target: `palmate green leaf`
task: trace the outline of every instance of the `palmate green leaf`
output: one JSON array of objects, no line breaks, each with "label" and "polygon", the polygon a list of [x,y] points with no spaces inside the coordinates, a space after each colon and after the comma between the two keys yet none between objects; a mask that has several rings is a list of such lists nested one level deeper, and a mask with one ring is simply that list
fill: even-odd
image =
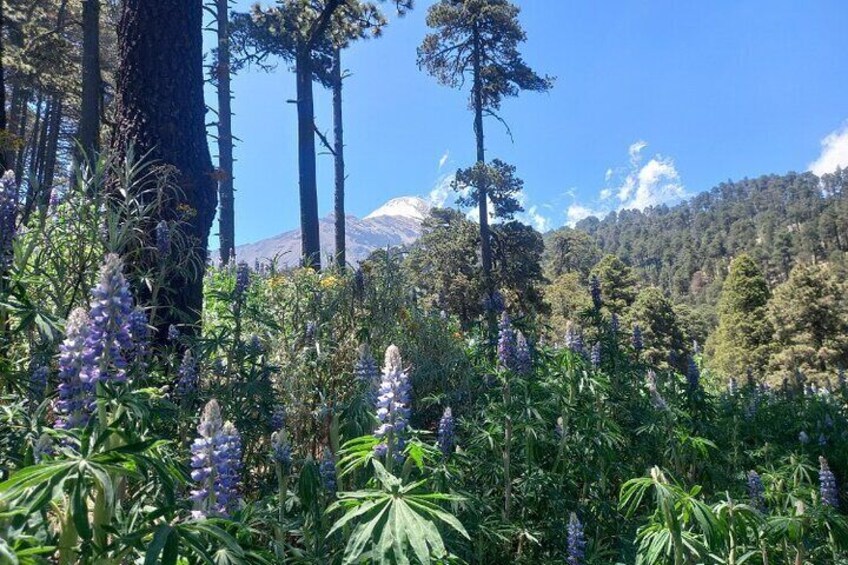
[{"label": "palmate green leaf", "polygon": [[[364,551],[371,539],[374,531],[381,522],[385,515],[389,504],[382,504],[379,511],[374,518],[357,526],[346,545],[344,563],[353,563],[357,561]],[[377,505],[373,505],[368,510],[373,510]],[[337,524],[334,529],[342,526]],[[351,520],[355,517],[351,515]]]},{"label": "palmate green leaf", "polygon": [[[144,565],[155,565],[160,562],[159,557],[174,532],[173,528],[168,523],[163,523],[157,528],[145,554]],[[164,565],[166,564],[164,557],[161,562]]]}]

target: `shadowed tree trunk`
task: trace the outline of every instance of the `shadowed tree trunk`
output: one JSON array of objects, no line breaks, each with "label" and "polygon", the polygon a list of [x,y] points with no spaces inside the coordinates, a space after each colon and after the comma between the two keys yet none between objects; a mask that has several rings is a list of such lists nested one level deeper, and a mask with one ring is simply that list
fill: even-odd
[{"label": "shadowed tree trunk", "polygon": [[334,58],[331,78],[333,87],[334,156],[335,191],[334,196],[335,230],[335,245],[336,265],[342,271],[346,265],[346,227],[345,204],[345,173],[343,127],[342,96],[343,80],[341,66],[341,52],[337,47],[334,51]]},{"label": "shadowed tree trunk", "polygon": [[9,151],[8,146],[10,139],[7,132],[6,95],[5,72],[5,67],[3,63],[4,43],[3,37],[5,25],[4,12],[4,1],[0,0],[0,135],[2,135],[2,146],[0,146],[0,169],[5,171],[7,167]]},{"label": "shadowed tree trunk", "polygon": [[203,274],[209,235],[217,204],[217,194],[205,128],[205,105],[203,95],[202,0],[124,0],[119,25],[119,69],[117,79],[117,116],[113,142],[117,157],[125,155],[132,144],[136,155],[147,155],[159,164],[173,167],[181,201],[179,206],[171,206],[160,212],[162,217],[173,219],[179,208],[188,208],[191,212],[184,217],[183,229],[193,241],[193,250],[200,264],[195,271],[172,275],[163,285],[173,293],[170,302],[173,308],[162,316],[157,324],[160,334],[171,323],[195,323],[199,321],[202,304]]},{"label": "shadowed tree trunk", "polygon": [[61,131],[61,124],[63,116],[63,103],[60,97],[56,96],[53,101],[50,118],[48,125],[48,132],[43,174],[42,185],[40,189],[39,202],[39,206],[46,209],[49,203],[55,177],[58,148],[58,142]]},{"label": "shadowed tree trunk", "polygon": [[99,151],[99,137],[102,82],[100,56],[100,32],[99,28],[100,10],[100,0],[83,0],[82,9],[83,42],[82,51],[82,82],[81,111],[77,142],[79,146],[74,149],[77,164],[89,159]]},{"label": "shadowed tree trunk", "polygon": [[234,195],[232,126],[229,27],[229,0],[216,0],[216,9],[218,44],[217,79],[218,113],[218,177],[220,204],[219,219],[220,259],[225,266],[235,254],[234,231]]},{"label": "shadowed tree trunk", "polygon": [[302,259],[305,265],[317,270],[321,268],[319,224],[318,217],[314,109],[311,51],[308,43],[302,43],[297,47],[296,64],[296,85],[297,99],[299,187],[302,245]]},{"label": "shadowed tree trunk", "polygon": [[485,154],[483,124],[483,111],[481,65],[480,55],[481,51],[480,38],[477,24],[475,24],[473,35],[473,95],[475,116],[474,121],[474,127],[476,138],[476,144],[477,164],[480,168],[481,173],[478,177],[478,200],[479,222],[481,242],[481,258],[484,282],[488,295],[493,291],[491,275],[492,264],[490,234],[488,221],[486,177],[482,173],[482,168],[485,164]]}]

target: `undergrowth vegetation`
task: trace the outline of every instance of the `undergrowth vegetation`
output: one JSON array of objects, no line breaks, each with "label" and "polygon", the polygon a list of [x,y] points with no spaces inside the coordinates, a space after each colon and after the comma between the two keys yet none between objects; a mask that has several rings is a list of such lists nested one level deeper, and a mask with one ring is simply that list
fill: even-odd
[{"label": "undergrowth vegetation", "polygon": [[207,271],[202,326],[157,327],[157,313],[168,306],[167,291],[157,286],[162,270],[197,268],[184,253],[179,221],[144,229],[145,206],[161,206],[162,183],[137,171],[126,172],[120,198],[96,199],[104,174],[88,171],[74,189],[20,227],[8,200],[16,188],[8,175],[0,188],[0,208],[15,227],[14,237],[4,238],[0,315],[3,398],[0,416],[0,562],[19,563],[412,563],[848,563],[848,532],[840,489],[848,463],[848,384],[836,374],[829,389],[805,382],[802,374],[778,390],[749,379],[719,387],[694,354],[684,375],[648,362],[638,328],[626,327],[605,309],[597,285],[565,335],[551,337],[543,319],[497,300],[486,300],[487,316],[499,319],[497,339],[489,339],[486,320],[467,326],[451,314],[420,303],[396,253],[378,253],[355,270],[320,272],[244,264]]}]

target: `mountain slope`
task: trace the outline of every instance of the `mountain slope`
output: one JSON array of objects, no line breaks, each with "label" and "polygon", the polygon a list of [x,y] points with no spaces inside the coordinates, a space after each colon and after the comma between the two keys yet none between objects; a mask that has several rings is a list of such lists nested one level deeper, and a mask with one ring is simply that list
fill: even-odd
[{"label": "mountain slope", "polygon": [[[346,221],[346,240],[348,261],[356,265],[376,249],[381,248],[407,245],[413,243],[421,234],[421,223],[430,210],[429,204],[422,199],[415,197],[394,198],[362,219],[348,214]],[[253,243],[236,247],[237,260],[253,264],[254,261],[276,259],[279,266],[295,266],[299,261],[301,249],[301,239],[300,230],[296,229]],[[331,214],[319,220],[319,226],[322,257],[331,257],[334,253],[334,215]]]}]

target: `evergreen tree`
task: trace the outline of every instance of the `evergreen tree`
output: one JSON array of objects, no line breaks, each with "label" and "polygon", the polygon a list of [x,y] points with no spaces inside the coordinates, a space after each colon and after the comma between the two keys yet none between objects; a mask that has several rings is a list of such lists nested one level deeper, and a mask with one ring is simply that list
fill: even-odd
[{"label": "evergreen tree", "polygon": [[218,44],[215,50],[215,63],[211,73],[217,89],[217,136],[218,158],[217,177],[220,206],[218,215],[219,227],[220,256],[221,264],[226,265],[235,254],[234,170],[232,121],[231,62],[231,52],[229,23],[230,19],[229,12],[230,0],[214,0],[214,11]]},{"label": "evergreen tree", "polygon": [[845,299],[845,285],[830,266],[820,265],[799,265],[793,269],[787,281],[776,288],[768,307],[768,318],[774,328],[775,350],[770,360],[771,369],[779,376],[787,376],[798,370],[813,378],[825,376],[834,373],[848,362],[848,306]]},{"label": "evergreen tree", "polygon": [[640,291],[628,312],[627,319],[631,327],[638,325],[640,329],[644,348],[641,355],[646,362],[653,366],[663,368],[673,368],[681,372],[686,372],[688,348],[672,304],[662,291],[656,287],[646,287]]},{"label": "evergreen tree", "polygon": [[80,117],[77,138],[78,147],[74,149],[77,162],[90,161],[99,150],[100,124],[100,115],[102,107],[102,95],[103,89],[101,69],[100,42],[100,0],[82,0],[82,20],[83,34],[82,57],[82,87]]},{"label": "evergreen tree", "polygon": [[735,258],[730,265],[729,273],[724,282],[718,305],[718,327],[711,339],[707,349],[710,353],[710,366],[726,377],[740,378],[749,369],[760,375],[765,370],[770,350],[773,330],[767,315],[767,308],[770,292],[764,276],[753,260],[747,255],[743,254]]},{"label": "evergreen tree", "polygon": [[620,315],[634,302],[637,294],[636,279],[631,268],[615,255],[606,255],[601,260],[590,272],[597,277],[601,285],[602,301],[606,309],[613,313]]},{"label": "evergreen tree", "polygon": [[[473,182],[474,188],[472,195],[478,208],[482,265],[484,281],[489,293],[493,288],[491,279],[492,263],[488,205],[490,200],[497,210],[517,209],[508,183],[504,185],[508,191],[498,194],[497,180],[507,166],[501,162],[494,163],[489,167],[486,162],[483,116],[491,116],[502,121],[498,114],[503,98],[516,96],[523,90],[542,92],[552,88],[552,79],[538,75],[524,62],[518,50],[518,45],[526,40],[526,35],[518,20],[519,8],[506,0],[440,0],[428,9],[427,26],[436,31],[427,35],[418,50],[419,64],[440,83],[453,88],[461,87],[469,76],[471,84],[470,106],[474,113],[477,161],[473,167],[457,173],[459,187]],[[514,167],[508,174],[514,173]]]},{"label": "evergreen tree", "polygon": [[587,280],[591,270],[601,258],[601,253],[598,246],[589,235],[582,231],[567,227],[563,227],[549,234],[546,238],[543,262],[546,273],[549,277],[555,278],[567,273],[577,273],[582,281]]},{"label": "evergreen tree", "polygon": [[[113,135],[113,146],[118,157],[124,157],[133,146],[136,155],[144,155],[160,164],[173,167],[179,204],[159,211],[162,219],[180,220],[193,248],[186,250],[192,254],[197,268],[175,273],[164,283],[164,287],[172,290],[171,307],[160,320],[159,327],[162,339],[169,325],[177,323],[194,323],[199,321],[203,300],[203,276],[210,230],[215,213],[217,196],[205,125],[205,106],[203,93],[202,0],[171,1],[167,0],[124,0],[119,27],[120,45],[120,65],[117,90],[117,119]],[[151,218],[150,227],[155,226],[159,218]]]}]

